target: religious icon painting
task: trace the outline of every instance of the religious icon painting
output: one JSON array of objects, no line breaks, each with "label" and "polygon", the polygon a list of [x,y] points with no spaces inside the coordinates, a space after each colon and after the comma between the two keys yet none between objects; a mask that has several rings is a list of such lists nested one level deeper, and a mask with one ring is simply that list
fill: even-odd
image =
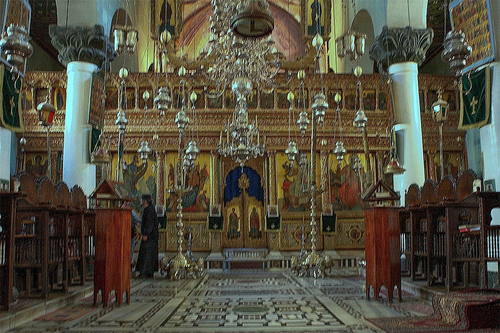
[{"label": "religious icon painting", "polygon": [[290,103],[288,100],[288,95],[289,91],[284,89],[279,89],[277,92],[277,108],[280,109],[287,109],[290,107]]},{"label": "religious icon painting", "polygon": [[248,110],[249,109],[256,109],[258,105],[258,102],[257,89],[253,89],[251,94],[250,95],[247,99]]},{"label": "religious icon painting", "polygon": [[151,35],[159,39],[160,34],[165,31],[167,32],[172,36],[176,35],[177,31],[178,15],[177,0],[151,0]]},{"label": "religious icon painting", "polygon": [[376,108],[376,94],[375,90],[369,90],[369,89],[363,91],[363,102],[365,109],[366,110],[370,111],[374,111]]},{"label": "religious icon painting", "polygon": [[328,234],[332,234],[336,232],[336,222],[337,218],[335,213],[334,212],[330,215],[326,215],[322,214],[321,219],[321,229],[322,233],[328,235]]},{"label": "religious icon painting", "polygon": [[344,101],[344,103],[345,109],[350,110],[355,110],[356,108],[357,103],[356,98],[357,100],[356,93],[354,90],[349,90],[345,92]]},{"label": "religious icon painting", "polygon": [[231,206],[226,209],[226,213],[225,216],[228,222],[227,225],[227,238],[230,239],[236,239],[240,238],[241,234],[241,215],[240,211],[239,206]]},{"label": "religious icon painting", "polygon": [[[187,213],[200,212],[209,212],[210,199],[210,154],[206,153],[200,153],[196,159],[194,167],[187,174],[186,180],[189,190],[183,194],[182,199],[183,207],[183,211]],[[174,188],[175,178],[175,169],[178,159],[177,153],[168,153],[165,160],[166,182],[166,212],[174,212],[177,208],[177,194],[168,191],[168,189]]]},{"label": "religious icon painting", "polygon": [[309,36],[313,36],[317,34],[325,35],[325,28],[327,8],[325,8],[325,1],[321,0],[307,0],[306,3],[306,31]]},{"label": "religious icon painting", "polygon": [[262,238],[261,217],[261,207],[258,207],[254,205],[250,207],[249,212],[249,237],[253,239],[258,239]]},{"label": "religious icon painting", "polygon": [[66,100],[66,92],[65,88],[61,87],[55,87],[53,91],[53,96],[52,96],[56,110],[64,110],[66,106],[65,104]]},{"label": "religious icon painting", "polygon": [[260,108],[263,109],[273,109],[274,107],[274,90],[269,91],[265,91],[263,89],[260,93]]},{"label": "religious icon painting", "polygon": [[279,215],[278,209],[278,205],[268,205],[267,208],[267,216],[270,217],[278,217]]},{"label": "religious icon painting", "polygon": [[219,204],[210,204],[210,211],[209,209],[210,216],[218,217],[221,216],[221,205]]}]

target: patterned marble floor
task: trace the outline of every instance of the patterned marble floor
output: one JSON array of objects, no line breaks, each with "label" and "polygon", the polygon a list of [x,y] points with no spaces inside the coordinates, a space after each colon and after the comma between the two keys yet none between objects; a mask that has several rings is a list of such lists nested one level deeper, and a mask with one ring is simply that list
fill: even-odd
[{"label": "patterned marble floor", "polygon": [[318,280],[298,278],[287,272],[238,271],[230,273],[210,274],[199,280],[171,281],[161,278],[143,281],[134,284],[131,304],[106,308],[93,308],[90,299],[85,299],[80,302],[39,318],[9,332],[108,332],[323,332],[378,332],[365,318],[424,315],[430,311],[429,305],[409,295],[404,295],[404,302],[391,304],[383,301],[367,301],[363,295],[363,280],[357,278],[341,277]]}]

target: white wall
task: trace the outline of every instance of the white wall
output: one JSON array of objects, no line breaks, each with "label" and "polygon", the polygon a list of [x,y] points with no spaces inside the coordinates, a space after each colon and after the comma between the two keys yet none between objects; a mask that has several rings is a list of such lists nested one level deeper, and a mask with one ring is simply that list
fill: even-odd
[{"label": "white wall", "polygon": [[0,180],[9,180],[11,175],[11,161],[13,157],[12,154],[12,138],[13,136],[11,131],[4,128],[0,127]]}]

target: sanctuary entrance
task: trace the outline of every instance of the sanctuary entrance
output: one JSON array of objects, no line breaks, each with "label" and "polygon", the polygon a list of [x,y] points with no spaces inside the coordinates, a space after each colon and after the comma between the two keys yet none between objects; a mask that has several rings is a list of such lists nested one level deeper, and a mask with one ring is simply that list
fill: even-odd
[{"label": "sanctuary entrance", "polygon": [[[224,226],[222,238],[222,248],[263,248],[267,247],[267,240],[264,228],[264,189],[262,183],[260,170],[256,170],[254,163],[252,163],[253,167],[249,166],[242,167],[232,165],[225,175],[224,198],[223,202]],[[228,161],[227,165],[235,164]],[[263,162],[261,159],[261,166]]]}]

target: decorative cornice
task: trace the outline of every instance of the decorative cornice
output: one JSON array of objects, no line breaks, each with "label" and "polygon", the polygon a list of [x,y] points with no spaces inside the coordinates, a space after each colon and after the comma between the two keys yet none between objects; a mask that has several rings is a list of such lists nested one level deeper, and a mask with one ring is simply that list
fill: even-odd
[{"label": "decorative cornice", "polygon": [[402,28],[389,28],[385,25],[382,31],[375,41],[370,50],[370,58],[376,62],[381,72],[385,72],[390,65],[403,62],[416,62],[419,66],[425,59],[426,53],[432,42],[434,35],[433,29],[414,29],[409,26]]},{"label": "decorative cornice", "polygon": [[79,61],[91,63],[101,67],[106,60],[111,61],[115,58],[115,53],[108,38],[104,33],[103,25],[96,25],[92,27],[76,26],[62,27],[64,26],[51,25],[49,28],[49,33],[53,46],[59,51],[58,59],[64,66],[73,61]]}]

